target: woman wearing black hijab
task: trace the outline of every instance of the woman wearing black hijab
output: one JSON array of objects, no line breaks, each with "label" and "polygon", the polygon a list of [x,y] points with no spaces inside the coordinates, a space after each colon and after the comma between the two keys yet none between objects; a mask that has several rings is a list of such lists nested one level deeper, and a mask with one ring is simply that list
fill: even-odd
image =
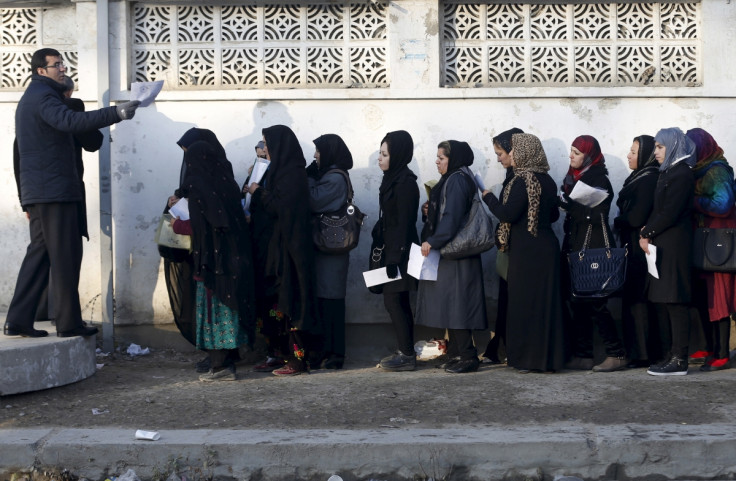
[{"label": "woman wearing black hijab", "polygon": [[629,367],[649,367],[649,359],[656,360],[664,354],[657,350],[657,346],[649,346],[650,318],[656,322],[656,316],[650,315],[651,305],[647,299],[648,274],[645,254],[638,246],[641,229],[645,224],[652,210],[655,190],[659,174],[659,165],[653,155],[654,147],[654,137],[642,134],[634,139],[627,157],[629,167],[632,171],[625,181],[617,199],[619,214],[614,220],[614,228],[618,231],[621,247],[628,245],[626,280],[622,294],[622,320],[625,344],[629,360]]},{"label": "woman wearing black hijab", "polygon": [[[323,345],[319,353],[311,356],[310,365],[330,369],[342,369],[345,357],[345,307],[346,287],[349,262],[349,253],[335,255],[315,251],[317,311],[324,328]],[[348,184],[344,176],[353,165],[352,155],[340,136],[333,134],[325,134],[314,140],[315,148],[315,160],[307,169],[310,194],[310,209],[315,214],[335,212],[347,203],[349,192]]]},{"label": "woman wearing black hijab", "polygon": [[240,189],[232,176],[230,163],[224,158],[207,142],[197,141],[188,146],[184,158],[184,176],[178,193],[189,201],[190,220],[184,221],[175,218],[173,224],[174,232],[192,236],[193,276],[196,282],[196,346],[210,354],[211,369],[200,377],[201,381],[235,380],[235,365],[226,361],[227,352],[253,340],[253,276],[250,253],[250,241],[248,229],[240,201]]},{"label": "woman wearing black hijab", "polygon": [[[175,323],[186,340],[196,347],[196,323],[195,314],[196,306],[195,299],[196,295],[195,284],[192,274],[194,269],[191,255],[188,250],[159,246],[159,252],[164,260],[164,266],[165,280]],[[224,149],[213,132],[207,129],[191,128],[176,142],[185,152],[194,143],[198,141],[205,141],[215,150],[217,157],[223,159],[222,167],[232,178],[232,168]],[[170,207],[179,201],[186,171],[186,163],[183,159],[181,167],[179,186],[173,195],[169,197],[164,213],[168,213]],[[209,356],[203,360],[197,363],[197,372],[207,372],[210,368]],[[238,360],[237,350],[230,354],[229,359]]]},{"label": "woman wearing black hijab", "polygon": [[[499,289],[497,311],[493,337],[488,343],[482,356],[483,361],[492,364],[499,364],[502,362],[498,352],[502,341],[506,348],[506,330],[508,305],[508,284],[504,276],[499,275]],[[512,128],[499,134],[492,139],[494,151],[497,157],[497,160],[506,171],[502,187],[505,188],[514,176],[510,153],[512,149],[512,135],[516,133],[525,133],[520,128]],[[508,262],[508,254],[497,251],[497,272],[504,267],[499,267],[501,258],[506,256],[506,271]]]},{"label": "woman wearing black hijab", "polygon": [[[471,331],[487,329],[487,321],[481,259],[480,254],[457,260],[440,258],[437,281],[420,280],[417,298],[416,322],[421,325],[448,330],[450,347],[456,352],[457,358],[445,365],[445,372],[460,373],[477,371],[479,362]],[[421,234],[423,255],[428,256],[430,249],[439,249],[452,240],[461,228],[470,211],[474,197],[478,196],[476,184],[467,166],[472,165],[474,157],[472,150],[466,142],[452,140],[441,142],[438,146],[436,165],[442,179],[431,189],[426,222]]]},{"label": "woman wearing black hijab", "polygon": [[276,343],[287,358],[287,365],[273,371],[274,375],[285,376],[297,375],[308,371],[308,344],[314,338],[322,334],[316,313],[316,301],[314,293],[314,252],[311,235],[311,215],[309,201],[310,196],[303,152],[295,135],[288,126],[276,125],[262,130],[269,167],[260,184],[254,183],[248,188],[252,196],[251,219],[255,233],[256,255],[265,257],[257,275],[257,282],[263,286],[276,302],[270,309],[270,317],[262,319],[265,329],[267,323],[277,329],[271,331],[271,344]]},{"label": "woman wearing black hijab", "polygon": [[382,359],[379,365],[381,369],[388,371],[410,371],[416,369],[416,356],[414,350],[414,323],[409,292],[416,289],[416,280],[406,272],[411,244],[419,241],[416,229],[416,223],[419,204],[419,190],[416,183],[417,176],[407,167],[413,156],[414,143],[410,135],[407,131],[395,131],[389,133],[382,139],[378,159],[379,167],[383,172],[383,178],[379,190],[379,200],[380,214],[379,219],[373,230],[375,236],[381,230],[385,246],[383,252],[388,277],[394,279],[401,273],[401,278],[383,285],[384,305],[392,321],[397,337],[398,349],[394,354]]}]

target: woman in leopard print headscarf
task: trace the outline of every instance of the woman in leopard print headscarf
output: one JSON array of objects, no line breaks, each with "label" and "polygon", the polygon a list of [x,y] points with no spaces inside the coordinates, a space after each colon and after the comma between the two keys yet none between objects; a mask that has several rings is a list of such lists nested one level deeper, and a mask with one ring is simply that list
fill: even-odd
[{"label": "woman in leopard print headscarf", "polygon": [[491,191],[485,190],[482,198],[501,223],[497,241],[499,248],[507,252],[509,257],[507,282],[509,291],[507,335],[507,350],[508,364],[522,372],[535,371],[547,372],[561,370],[564,361],[563,328],[561,300],[559,286],[560,264],[560,251],[559,242],[551,226],[559,217],[556,183],[548,174],[549,165],[540,140],[532,134],[513,134],[511,155],[514,177],[503,190],[500,201]]}]

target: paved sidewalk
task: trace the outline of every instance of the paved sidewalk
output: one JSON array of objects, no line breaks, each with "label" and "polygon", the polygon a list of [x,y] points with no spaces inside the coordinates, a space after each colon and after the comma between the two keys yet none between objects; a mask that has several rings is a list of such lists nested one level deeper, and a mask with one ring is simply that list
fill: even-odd
[{"label": "paved sidewalk", "polygon": [[[202,356],[196,352],[156,351],[136,358],[118,354],[97,359],[104,366],[87,380],[54,389],[0,398],[0,479],[10,479],[10,474],[31,468],[55,466],[92,480],[121,475],[131,467],[144,481],[177,471],[188,479],[325,480],[335,472],[347,480],[449,479],[454,480],[549,479],[559,475],[576,475],[585,479],[696,479],[733,479],[736,474],[736,369],[704,374],[692,366],[688,376],[654,378],[641,369],[613,373],[567,372],[555,374],[522,374],[505,366],[483,366],[479,372],[452,376],[424,362],[416,372],[382,373],[370,362],[349,361],[341,371],[320,371],[284,379],[268,374],[249,372],[253,362],[238,364],[238,382],[199,383],[192,364]],[[159,441],[134,440],[137,428],[160,432]]]}]

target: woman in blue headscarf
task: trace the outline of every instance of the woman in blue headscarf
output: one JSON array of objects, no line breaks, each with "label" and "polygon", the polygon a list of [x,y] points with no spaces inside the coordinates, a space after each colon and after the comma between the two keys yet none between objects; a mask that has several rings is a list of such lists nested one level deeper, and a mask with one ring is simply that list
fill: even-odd
[{"label": "woman in blue headscarf", "polygon": [[655,304],[660,324],[670,322],[671,345],[670,352],[663,361],[650,366],[647,372],[652,375],[662,376],[687,374],[690,325],[688,305],[691,299],[691,286],[690,277],[692,234],[691,218],[694,190],[694,177],[691,169],[695,164],[695,144],[678,128],[667,128],[659,131],[655,137],[654,156],[661,167],[654,195],[653,209],[640,234],[639,244],[643,251],[652,256],[650,245],[656,246],[656,262],[658,277],[649,276],[648,299]]}]

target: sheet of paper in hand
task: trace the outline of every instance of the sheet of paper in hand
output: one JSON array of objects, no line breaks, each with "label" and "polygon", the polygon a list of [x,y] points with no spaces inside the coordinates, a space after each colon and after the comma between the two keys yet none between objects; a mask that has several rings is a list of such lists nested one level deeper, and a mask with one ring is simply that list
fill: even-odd
[{"label": "sheet of paper in hand", "polygon": [[130,100],[137,100],[141,102],[140,107],[147,107],[153,102],[162,89],[164,81],[160,80],[161,81],[149,82],[133,82],[131,85],[131,91]]}]

